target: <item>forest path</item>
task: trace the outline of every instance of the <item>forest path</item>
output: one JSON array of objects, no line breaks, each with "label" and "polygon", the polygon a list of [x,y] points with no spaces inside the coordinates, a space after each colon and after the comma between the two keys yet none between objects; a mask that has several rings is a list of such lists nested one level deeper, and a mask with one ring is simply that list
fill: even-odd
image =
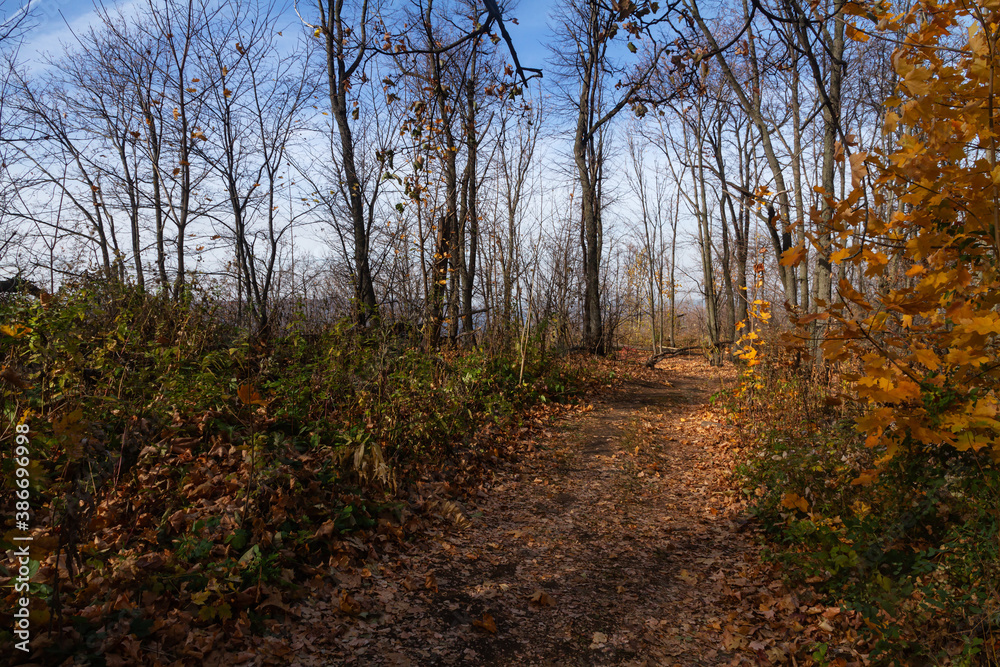
[{"label": "forest path", "polygon": [[[758,552],[743,532],[736,495],[725,480],[733,464],[721,418],[710,404],[710,395],[721,388],[722,376],[700,359],[673,359],[650,371],[629,368],[632,378],[593,400],[593,409],[572,412],[535,436],[521,460],[497,472],[491,489],[469,516],[469,523],[416,546],[406,559],[407,566],[393,575],[365,582],[347,601],[378,611],[322,635],[315,644],[298,646],[294,654],[305,664],[433,665],[728,665],[735,657],[724,648],[744,648],[748,640],[733,640],[734,623],[741,624],[740,584],[751,586]],[[327,612],[314,608],[314,630],[338,614],[334,598]]]}]

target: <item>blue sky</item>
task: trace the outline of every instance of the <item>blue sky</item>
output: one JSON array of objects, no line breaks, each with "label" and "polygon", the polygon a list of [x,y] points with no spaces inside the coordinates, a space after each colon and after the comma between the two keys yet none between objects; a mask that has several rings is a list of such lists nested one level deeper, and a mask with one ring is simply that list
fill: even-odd
[{"label": "blue sky", "polygon": [[[47,52],[57,54],[61,51],[60,43],[72,42],[72,32],[84,30],[94,18],[94,0],[31,0],[34,27],[28,35],[26,49],[22,53],[30,60],[36,59],[38,54]],[[546,47],[550,37],[547,24],[549,11],[555,0],[521,0],[519,6],[506,14],[505,19],[517,18],[517,26],[508,20],[507,25],[522,65],[526,67],[544,68],[549,53]],[[102,4],[109,7],[137,2],[142,4],[144,0],[106,0]],[[311,9],[315,0],[300,0],[299,7],[304,16],[306,11]],[[290,5],[285,17],[289,23],[298,22],[297,18]]]},{"label": "blue sky", "polygon": [[550,10],[555,0],[521,0],[520,6],[509,14],[518,20],[518,25],[513,25],[509,21],[505,21],[523,67],[545,68],[545,61],[550,55],[546,46],[550,39],[550,31],[547,24]]},{"label": "blue sky", "polygon": [[[62,43],[73,44],[73,32],[84,32],[95,19],[93,0],[32,0],[34,25],[20,54],[31,68],[37,68],[41,62],[41,54],[48,53],[58,57],[63,49]],[[556,6],[554,0],[520,0],[520,5],[511,11],[504,12],[507,26],[522,65],[529,68],[541,68],[546,71],[543,85],[551,84],[552,77],[547,64],[550,54],[547,45],[551,39],[551,32],[548,26],[550,9]],[[567,165],[556,148],[560,139],[551,137],[545,143],[543,160],[548,164],[553,160],[561,166],[556,170],[571,183],[573,178],[562,170]],[[289,29],[300,22],[290,4],[279,29]],[[108,7],[122,6],[131,4],[144,5],[149,0],[105,0],[103,4]],[[312,9],[315,0],[299,0],[299,7],[308,20],[307,11]],[[631,214],[623,210],[624,218],[630,218]],[[408,0],[391,0],[400,4]],[[517,18],[518,24],[511,22],[513,18]],[[623,188],[622,193],[629,198]]]}]

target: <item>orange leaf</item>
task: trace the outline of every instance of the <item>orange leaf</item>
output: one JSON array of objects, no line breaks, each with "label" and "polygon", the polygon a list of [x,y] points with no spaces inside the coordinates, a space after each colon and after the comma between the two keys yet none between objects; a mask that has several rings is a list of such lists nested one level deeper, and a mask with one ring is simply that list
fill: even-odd
[{"label": "orange leaf", "polygon": [[803,512],[807,512],[808,508],[808,502],[804,498],[793,492],[786,492],[782,501],[782,506],[791,509],[797,509]]},{"label": "orange leaf", "polygon": [[878,478],[879,472],[878,470],[868,470],[862,472],[859,477],[851,481],[851,485],[859,485],[866,486],[871,484]]},{"label": "orange leaf", "polygon": [[846,27],[846,33],[848,38],[854,41],[861,42],[867,42],[869,39],[869,35],[860,31],[854,26],[847,22]]},{"label": "orange leaf", "polygon": [[806,255],[806,250],[804,246],[800,245],[784,251],[780,260],[780,264],[783,266],[795,266],[799,264]]},{"label": "orange leaf", "polygon": [[239,386],[237,393],[239,400],[245,405],[256,405],[265,406],[267,403],[257,392],[250,383],[246,383]]},{"label": "orange leaf", "polygon": [[830,261],[835,264],[839,264],[852,255],[854,251],[850,248],[845,247],[838,250],[831,255]]}]

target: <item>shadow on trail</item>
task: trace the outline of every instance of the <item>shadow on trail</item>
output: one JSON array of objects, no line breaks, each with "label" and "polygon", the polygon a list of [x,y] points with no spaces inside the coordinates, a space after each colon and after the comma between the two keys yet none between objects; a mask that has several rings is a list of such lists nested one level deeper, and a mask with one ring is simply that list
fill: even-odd
[{"label": "shadow on trail", "polygon": [[675,359],[654,370],[630,368],[632,378],[545,429],[525,445],[520,460],[498,470],[478,506],[468,508],[465,528],[441,532],[413,545],[399,570],[369,579],[351,592],[369,613],[342,621],[332,599],[333,616],[316,621],[332,635],[299,654],[298,664],[418,665],[712,665],[729,663],[731,656],[722,650],[721,629],[734,617],[739,603],[726,582],[738,580],[755,553],[737,527],[726,478],[725,433],[706,403],[721,384],[716,371],[699,359]]}]

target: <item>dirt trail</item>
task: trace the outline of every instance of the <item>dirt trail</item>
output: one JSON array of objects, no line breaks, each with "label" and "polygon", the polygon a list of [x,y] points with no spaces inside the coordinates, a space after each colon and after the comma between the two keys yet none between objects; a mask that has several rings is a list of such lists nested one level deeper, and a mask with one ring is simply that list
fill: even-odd
[{"label": "dirt trail", "polygon": [[667,362],[594,401],[592,410],[573,414],[542,432],[522,461],[498,472],[487,498],[468,512],[470,522],[416,548],[408,557],[409,571],[369,582],[368,591],[350,598],[378,608],[378,612],[324,635],[321,629],[336,609],[337,599],[313,610],[318,639],[292,653],[304,664],[439,665],[728,665],[735,658],[724,650],[727,623],[735,622],[739,594],[733,594],[756,556],[724,478],[732,463],[723,444],[727,434],[709,404],[710,395],[721,387],[718,373],[699,360],[681,359]]}]

